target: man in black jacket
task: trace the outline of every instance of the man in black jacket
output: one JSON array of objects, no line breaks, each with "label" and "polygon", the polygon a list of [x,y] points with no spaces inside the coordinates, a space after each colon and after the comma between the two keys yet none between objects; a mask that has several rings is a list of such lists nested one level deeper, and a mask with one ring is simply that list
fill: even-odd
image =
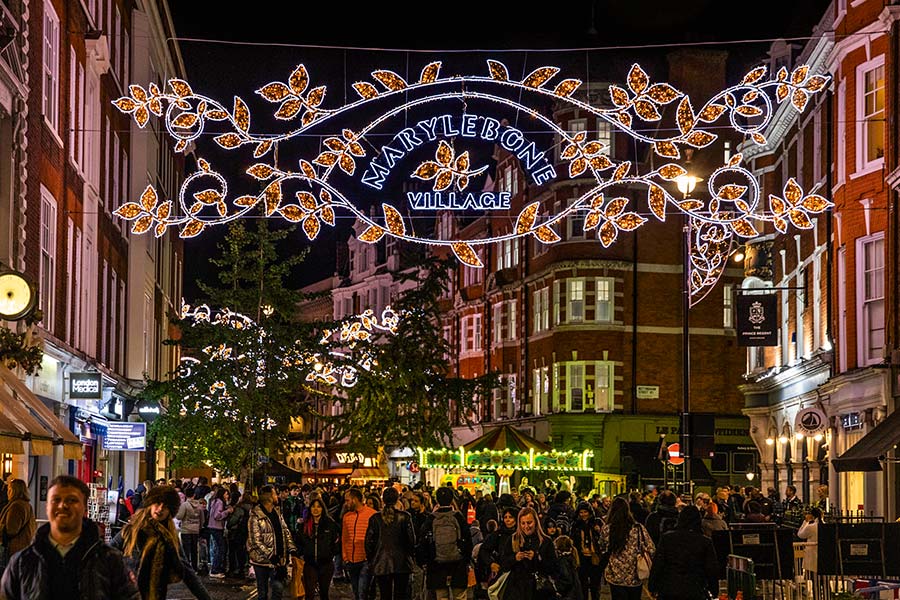
[{"label": "man in black jacket", "polygon": [[126,567],[122,554],[104,543],[95,524],[84,518],[89,490],[86,484],[74,477],[61,475],[52,481],[48,492],[47,517],[49,522],[39,529],[32,544],[12,557],[0,583],[0,596],[5,600],[51,600],[61,598],[85,598],[93,600],[140,600],[140,594]]},{"label": "man in black jacket", "polygon": [[442,561],[437,552],[431,549],[426,569],[426,589],[435,591],[437,600],[466,600],[468,581],[468,565],[472,555],[473,547],[470,530],[464,517],[451,506],[454,499],[453,492],[450,488],[442,487],[437,490],[435,494],[438,507],[423,526],[423,544],[434,545],[436,539],[434,528],[435,520],[445,518],[438,515],[452,513],[458,525],[457,543],[460,559],[452,562]]},{"label": "man in black jacket", "polygon": [[666,490],[658,494],[656,510],[649,515],[646,520],[645,526],[653,541],[657,546],[662,534],[675,528],[678,516],[678,511],[676,507],[676,496],[672,491]]}]

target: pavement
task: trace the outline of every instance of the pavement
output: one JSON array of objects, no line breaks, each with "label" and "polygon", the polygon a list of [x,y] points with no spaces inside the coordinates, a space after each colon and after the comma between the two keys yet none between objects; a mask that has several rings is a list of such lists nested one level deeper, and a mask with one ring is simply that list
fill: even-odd
[{"label": "pavement", "polygon": [[[255,580],[228,578],[223,580],[213,579],[205,576],[201,579],[214,600],[257,600],[257,596]],[[349,583],[333,582],[329,594],[329,600],[351,600],[352,592]],[[195,598],[184,584],[170,585],[167,596],[167,600],[191,600]],[[290,586],[287,584],[283,598],[293,600],[290,595]]]}]

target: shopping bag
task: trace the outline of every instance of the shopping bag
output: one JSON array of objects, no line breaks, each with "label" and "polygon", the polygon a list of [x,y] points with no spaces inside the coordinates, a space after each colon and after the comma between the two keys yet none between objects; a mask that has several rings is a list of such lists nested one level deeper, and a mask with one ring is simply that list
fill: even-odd
[{"label": "shopping bag", "polygon": [[488,596],[489,600],[503,600],[505,589],[509,575],[509,572],[503,572],[497,579],[488,589]]},{"label": "shopping bag", "polygon": [[291,597],[295,599],[305,597],[305,591],[303,583],[303,577],[304,561],[296,557],[292,557],[291,560],[292,568],[291,591]]}]

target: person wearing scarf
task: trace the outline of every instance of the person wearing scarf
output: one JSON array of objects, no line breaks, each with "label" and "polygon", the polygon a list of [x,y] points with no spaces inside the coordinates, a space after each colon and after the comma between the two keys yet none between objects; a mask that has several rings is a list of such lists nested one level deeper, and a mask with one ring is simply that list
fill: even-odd
[{"label": "person wearing scarf", "polygon": [[135,576],[142,600],[165,600],[168,585],[182,581],[199,600],[210,600],[210,595],[184,556],[173,518],[180,505],[180,499],[175,489],[170,486],[155,486],[150,490],[142,503],[143,507],[136,511],[130,523],[114,539],[112,545],[124,553],[127,565]]}]

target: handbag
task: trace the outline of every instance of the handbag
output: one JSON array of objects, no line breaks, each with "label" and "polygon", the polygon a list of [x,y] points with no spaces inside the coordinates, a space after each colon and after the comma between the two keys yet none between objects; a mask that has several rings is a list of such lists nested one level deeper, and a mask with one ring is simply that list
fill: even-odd
[{"label": "handbag", "polygon": [[644,549],[643,529],[640,525],[636,525],[639,527],[639,548],[637,560],[637,567],[638,579],[643,581],[649,579],[652,566],[652,559],[648,552]]},{"label": "handbag", "polygon": [[558,595],[558,591],[555,583],[550,576],[540,572],[534,572],[535,586],[535,594],[545,598],[556,598]]},{"label": "handbag", "polygon": [[489,600],[503,600],[504,593],[509,575],[508,571],[499,575],[497,579],[489,586],[487,591]]}]

